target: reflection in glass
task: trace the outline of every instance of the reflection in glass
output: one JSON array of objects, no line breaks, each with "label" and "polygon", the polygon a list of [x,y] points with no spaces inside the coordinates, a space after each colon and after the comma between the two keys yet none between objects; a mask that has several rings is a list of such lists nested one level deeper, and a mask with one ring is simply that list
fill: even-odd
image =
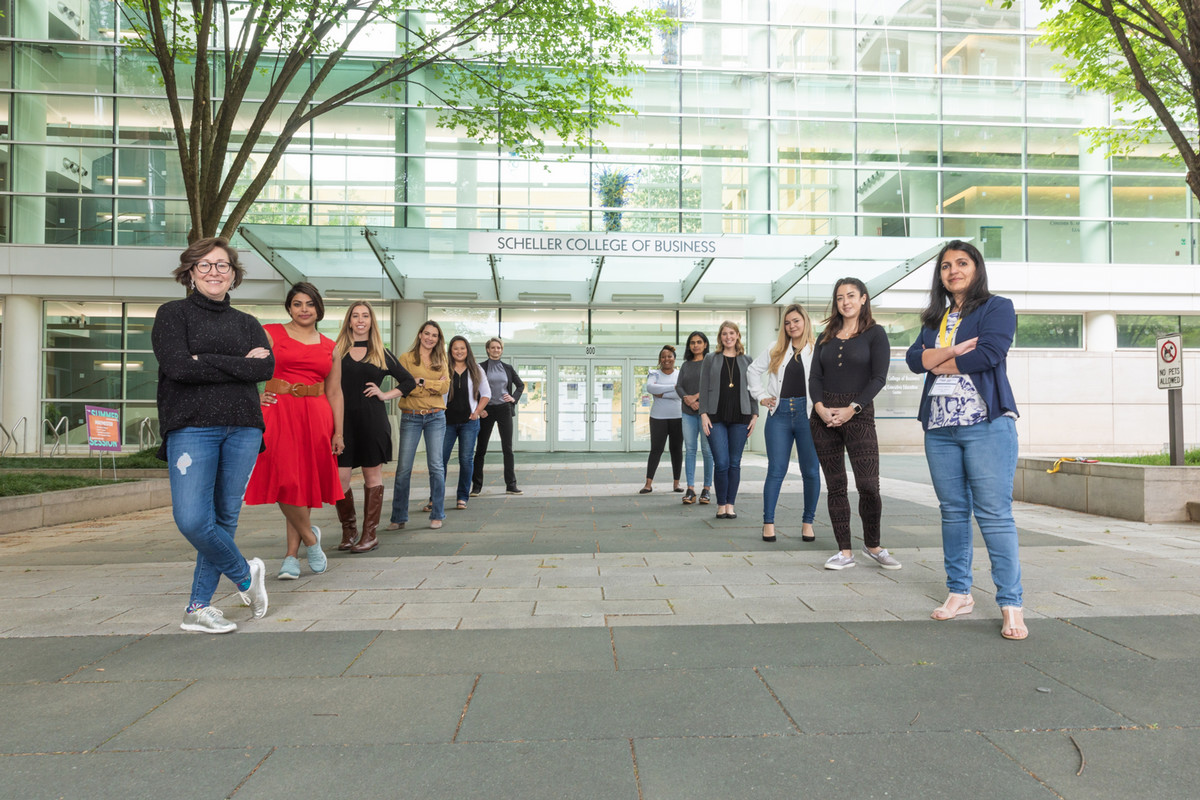
[{"label": "reflection in glass", "polygon": [[1018,314],[1014,347],[1031,348],[1069,348],[1078,349],[1082,347],[1082,314]]},{"label": "reflection in glass", "polygon": [[545,364],[524,362],[517,358],[512,364],[526,386],[518,402],[515,419],[516,442],[547,443],[549,414],[547,389],[548,383],[547,375],[548,369]]}]

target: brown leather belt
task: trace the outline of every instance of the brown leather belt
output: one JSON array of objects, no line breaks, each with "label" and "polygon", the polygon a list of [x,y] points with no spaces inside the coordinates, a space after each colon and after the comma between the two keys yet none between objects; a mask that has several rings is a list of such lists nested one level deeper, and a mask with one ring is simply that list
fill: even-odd
[{"label": "brown leather belt", "polygon": [[324,381],[311,385],[292,383],[279,379],[269,379],[265,385],[265,391],[280,395],[291,395],[297,397],[311,397],[320,395],[324,393]]},{"label": "brown leather belt", "polygon": [[431,408],[429,409],[401,409],[403,414],[411,414],[423,416],[446,410],[439,408]]}]

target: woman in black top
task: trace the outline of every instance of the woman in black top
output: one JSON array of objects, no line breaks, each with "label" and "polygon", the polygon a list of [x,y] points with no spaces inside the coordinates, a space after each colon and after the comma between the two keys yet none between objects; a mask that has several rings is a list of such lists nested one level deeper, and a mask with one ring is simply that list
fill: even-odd
[{"label": "woman in black top", "polygon": [[[345,497],[335,504],[343,531],[338,550],[359,553],[371,551],[378,546],[377,530],[383,502],[382,465],[391,461],[393,449],[387,401],[405,395],[417,386],[415,379],[384,346],[373,308],[365,299],[350,305],[336,340],[333,357],[341,362],[341,379],[344,407],[344,450],[338,457],[339,475]],[[354,467],[362,468],[364,487],[364,514],[361,538],[358,531],[354,500],[350,483]],[[388,391],[382,391],[382,384],[390,374],[396,385]]]},{"label": "woman in black top", "polygon": [[[490,394],[490,386],[474,357],[466,337],[459,335],[451,339],[448,347],[450,387],[446,395],[445,429],[442,452],[444,474],[448,474],[448,466],[452,449],[457,441],[459,453],[459,476],[456,492],[456,510],[467,509],[472,481],[475,447],[480,428],[481,417],[486,417]],[[425,509],[430,510],[432,504]]]},{"label": "woman in black top", "polygon": [[752,360],[745,354],[739,327],[733,321],[723,321],[717,336],[719,351],[707,357],[702,366],[699,409],[702,429],[709,440],[714,462],[714,487],[719,508],[716,517],[720,519],[737,519],[734,507],[740,482],[740,460],[747,439],[753,430],[757,419],[757,409],[749,390],[747,375]]},{"label": "woman in black top", "polygon": [[826,561],[826,569],[838,570],[855,566],[850,533],[850,512],[844,454],[849,453],[859,499],[859,513],[863,524],[864,554],[885,569],[901,569],[901,564],[880,546],[881,498],[879,488],[879,454],[875,428],[873,399],[885,384],[890,360],[890,349],[885,331],[872,318],[866,286],[856,278],[844,278],[836,284],[831,312],[813,357],[809,388],[814,405],[810,421],[813,439],[826,482],[829,514],[840,551]]},{"label": "woman in black top", "polygon": [[246,271],[238,264],[237,252],[222,238],[204,238],[185,249],[173,274],[177,281],[192,290],[185,299],[163,304],[157,311],[152,332],[153,349],[159,366],[157,400],[163,442],[157,455],[168,462],[174,521],[197,553],[191,596],[181,624],[183,630],[210,633],[230,633],[238,627],[210,604],[222,574],[232,581],[255,619],[264,617],[268,607],[264,564],[260,558],[245,559],[234,540],[245,487],[261,447],[264,425],[256,383],[271,378],[275,363],[263,328],[252,316],[231,308],[228,291],[239,285]]}]

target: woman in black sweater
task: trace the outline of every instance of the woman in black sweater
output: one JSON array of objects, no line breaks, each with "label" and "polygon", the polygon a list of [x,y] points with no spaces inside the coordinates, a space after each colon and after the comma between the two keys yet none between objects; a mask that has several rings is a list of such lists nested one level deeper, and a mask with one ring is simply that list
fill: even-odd
[{"label": "woman in black sweater", "polygon": [[850,533],[850,511],[844,454],[849,453],[859,499],[859,514],[863,524],[864,554],[885,569],[900,569],[902,565],[880,545],[881,498],[879,488],[879,454],[875,427],[873,399],[885,384],[890,360],[890,347],[885,331],[872,318],[866,286],[856,278],[843,278],[835,287],[831,312],[812,359],[809,389],[814,404],[810,422],[815,447],[826,481],[829,514],[840,551],[826,561],[825,569],[839,570],[855,566]]},{"label": "woman in black sweater", "polygon": [[231,308],[228,291],[240,284],[245,272],[238,263],[236,251],[222,238],[201,239],[182,252],[174,279],[192,290],[185,299],[162,304],[157,312],[152,332],[153,349],[159,366],[157,400],[163,442],[157,455],[168,462],[174,519],[181,533],[197,550],[192,593],[180,628],[204,633],[230,633],[238,627],[210,604],[222,574],[231,580],[256,619],[264,617],[268,607],[264,565],[260,558],[245,559],[234,541],[244,491],[261,446],[264,425],[256,383],[270,378],[275,365],[264,330],[252,316]]}]

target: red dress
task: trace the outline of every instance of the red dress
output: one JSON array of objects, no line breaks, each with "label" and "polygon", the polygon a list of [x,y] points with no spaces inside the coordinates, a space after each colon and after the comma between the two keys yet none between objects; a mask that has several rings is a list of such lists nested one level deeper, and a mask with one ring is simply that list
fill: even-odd
[{"label": "red dress", "polygon": [[[264,406],[264,451],[259,454],[245,493],[245,504],[257,505],[281,502],[289,505],[316,508],[343,498],[335,456],[331,446],[334,424],[332,409],[325,394],[310,397],[278,395],[276,404]],[[326,380],[332,368],[333,341],[322,334],[318,343],[308,345],[292,339],[282,324],[269,324],[263,327],[271,337],[275,366],[273,377],[293,383],[312,385]]]}]

